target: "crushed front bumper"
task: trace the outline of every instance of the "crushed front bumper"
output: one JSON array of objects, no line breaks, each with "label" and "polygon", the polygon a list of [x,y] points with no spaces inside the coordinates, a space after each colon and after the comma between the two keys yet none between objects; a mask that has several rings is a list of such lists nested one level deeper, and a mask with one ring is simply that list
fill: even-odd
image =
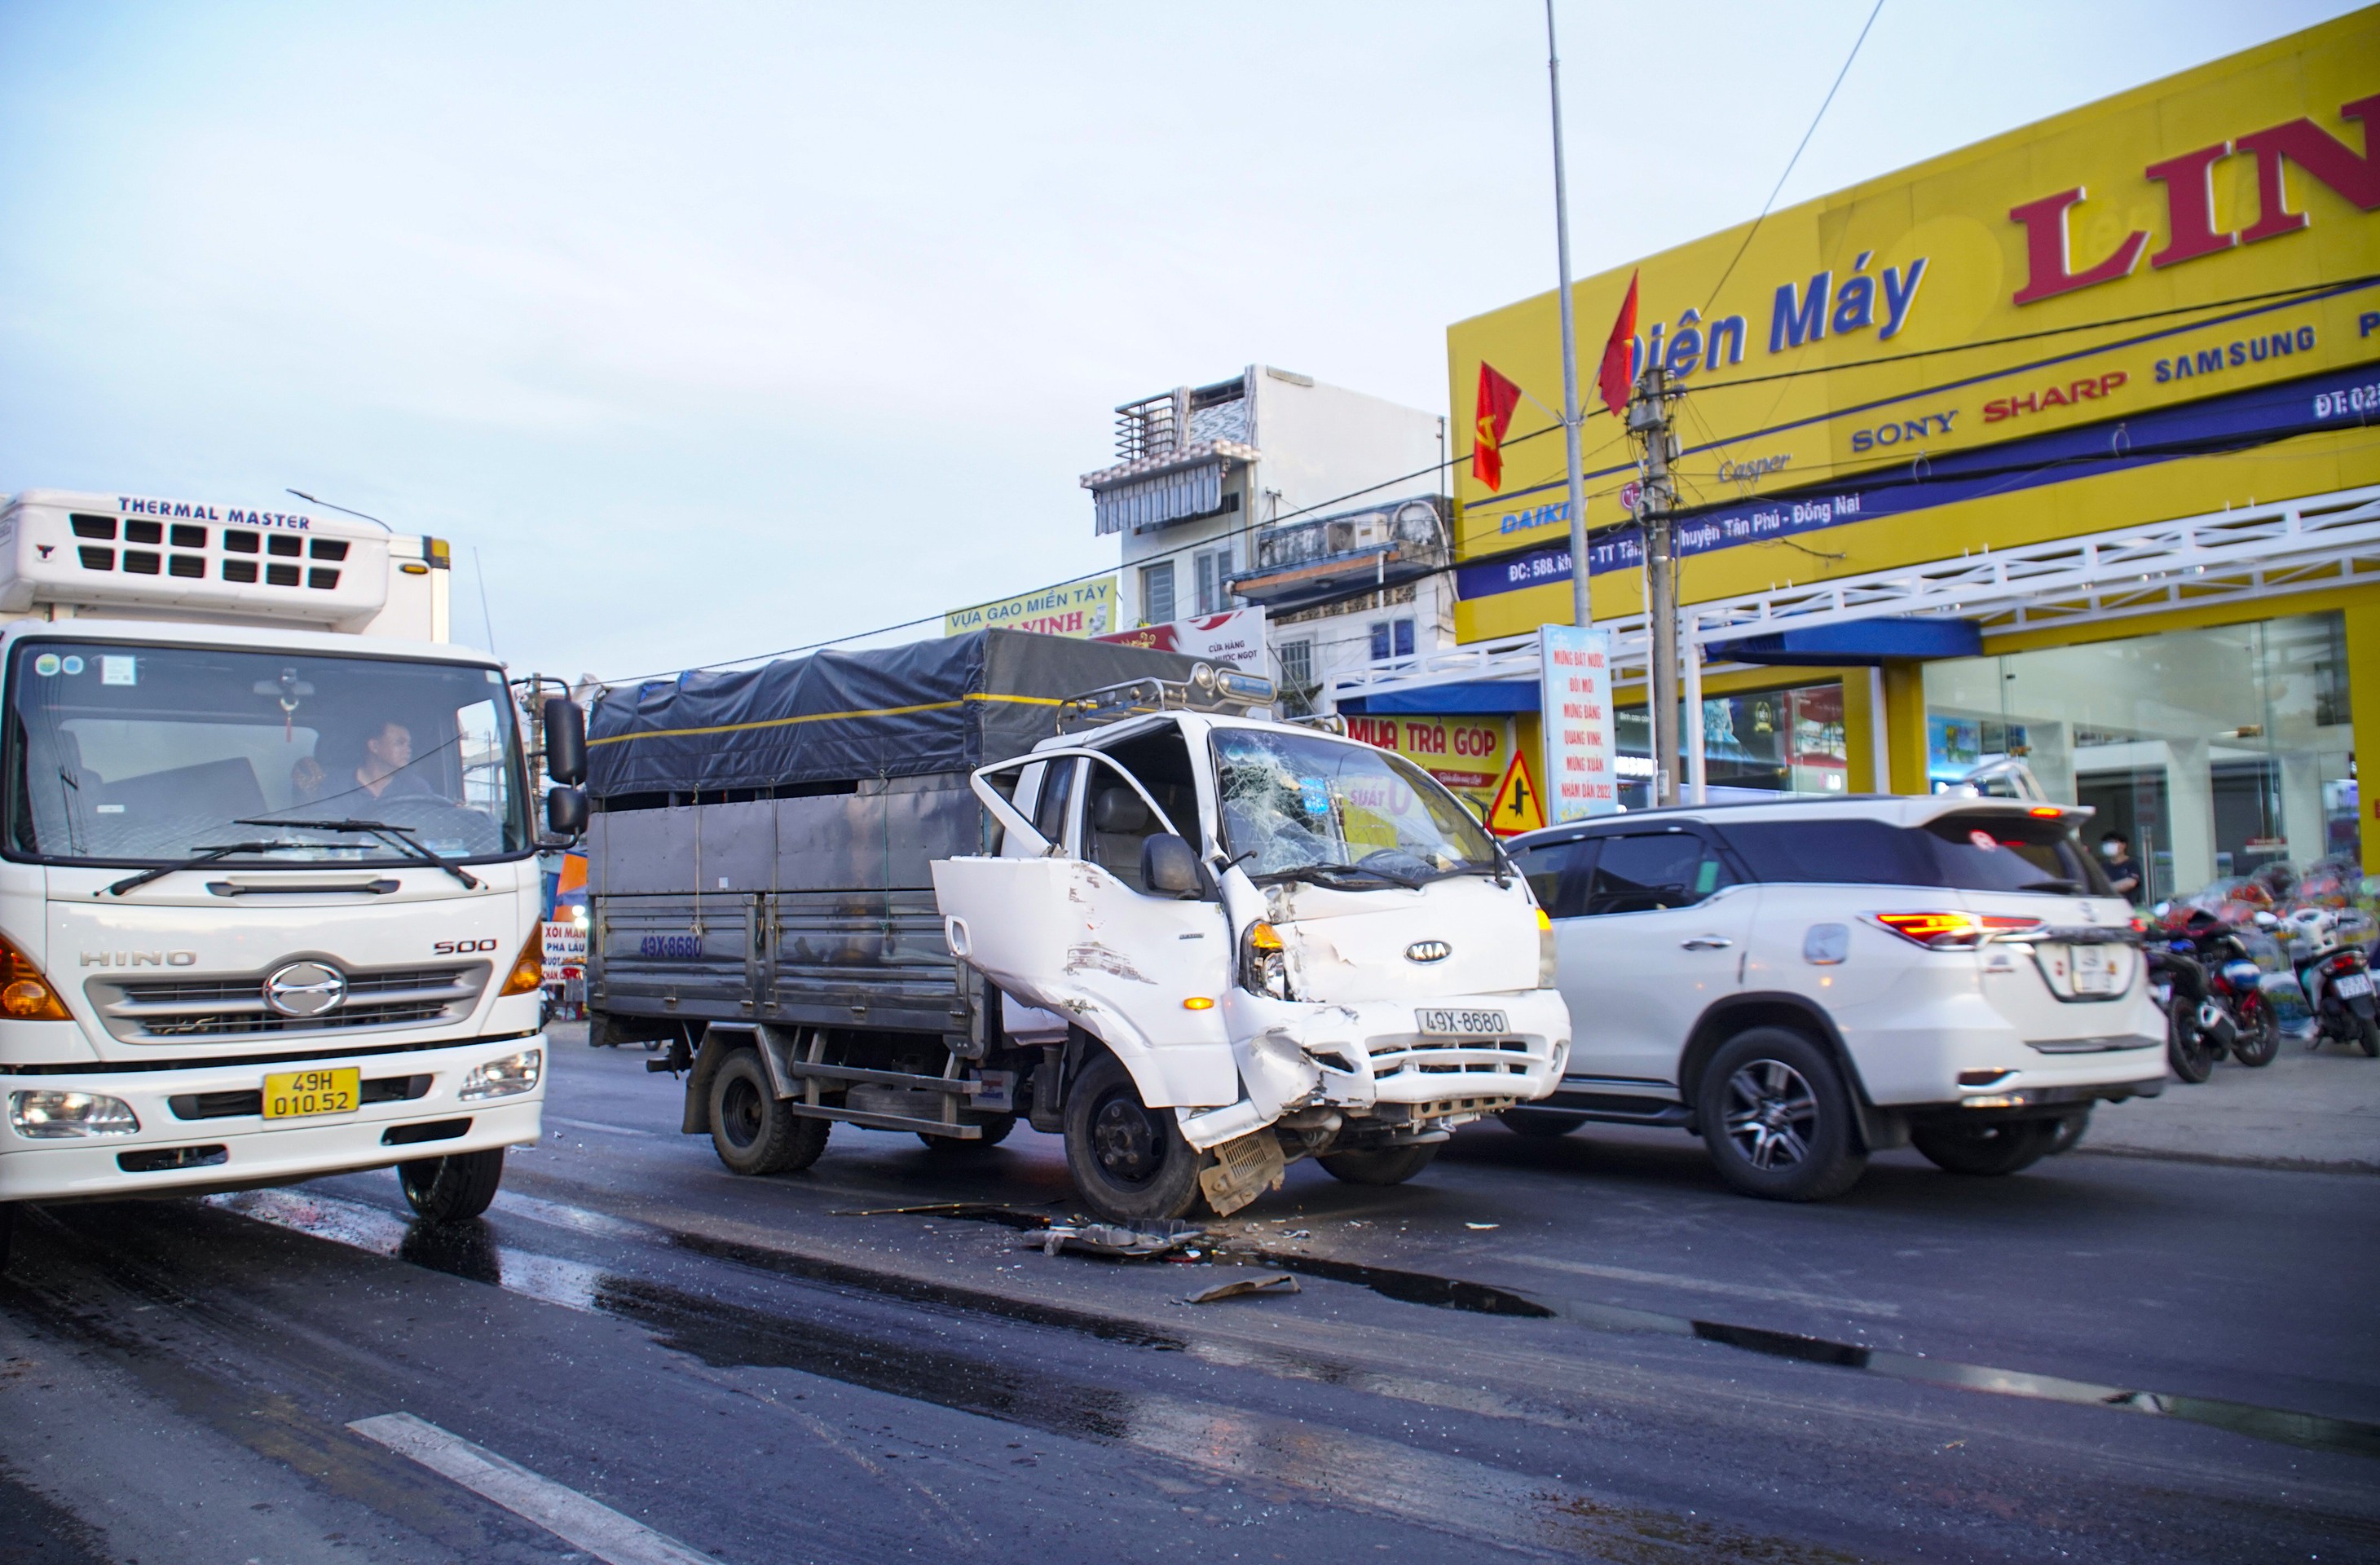
[{"label": "crushed front bumper", "polygon": [[[1377,1119],[1416,1132],[1437,1131],[1546,1096],[1559,1086],[1571,1041],[1570,1015],[1559,991],[1550,989],[1412,1001],[1287,1002],[1234,989],[1225,1001],[1225,1019],[1245,1095],[1238,1104],[1184,1119],[1181,1129],[1195,1147],[1212,1146],[1304,1109],[1330,1109],[1348,1118]],[[1422,1031],[1418,1013],[1422,1011],[1502,1012],[1508,1026],[1491,1035],[1444,1036]]]}]

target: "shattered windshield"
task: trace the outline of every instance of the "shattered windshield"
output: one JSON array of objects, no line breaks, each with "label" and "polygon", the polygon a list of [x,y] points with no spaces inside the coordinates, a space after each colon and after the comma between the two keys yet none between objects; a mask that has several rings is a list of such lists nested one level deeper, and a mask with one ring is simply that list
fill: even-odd
[{"label": "shattered windshield", "polygon": [[1252,877],[1305,878],[1360,885],[1378,882],[1415,885],[1452,874],[1496,871],[1500,861],[1485,830],[1445,788],[1404,758],[1359,743],[1330,737],[1223,727],[1213,734],[1224,843]]},{"label": "shattered windshield", "polygon": [[[173,863],[234,843],[247,850],[226,857],[273,863],[405,863],[407,855],[354,823],[378,823],[451,860],[523,853],[534,846],[523,800],[510,695],[499,669],[466,663],[225,649],[25,639],[12,656],[5,752],[10,846],[22,856],[123,865]],[[307,822],[345,822],[349,830],[313,829]]]}]

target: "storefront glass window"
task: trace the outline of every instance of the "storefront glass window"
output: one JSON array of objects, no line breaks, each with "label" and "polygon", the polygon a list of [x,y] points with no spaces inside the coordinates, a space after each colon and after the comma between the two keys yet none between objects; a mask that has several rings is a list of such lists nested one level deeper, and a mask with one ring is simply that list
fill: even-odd
[{"label": "storefront glass window", "polygon": [[2085,835],[2121,831],[2146,877],[2142,901],[2190,894],[2213,882],[2284,861],[2301,868],[2321,858],[2356,856],[2358,815],[2342,615],[2331,613],[1926,665],[1928,780],[1943,789],[1977,765],[2009,757],[2024,759],[2053,800],[2093,807],[2098,813]]},{"label": "storefront glass window", "polygon": [[[1728,790],[1810,794],[1839,794],[1846,791],[1849,768],[1840,684],[1831,683],[1707,698],[1702,703],[1706,787],[1713,800],[1728,798]],[[1652,762],[1644,709],[1622,709],[1615,715],[1621,802],[1632,809],[1650,804]],[[1686,775],[1682,756],[1677,763],[1681,779]]]}]

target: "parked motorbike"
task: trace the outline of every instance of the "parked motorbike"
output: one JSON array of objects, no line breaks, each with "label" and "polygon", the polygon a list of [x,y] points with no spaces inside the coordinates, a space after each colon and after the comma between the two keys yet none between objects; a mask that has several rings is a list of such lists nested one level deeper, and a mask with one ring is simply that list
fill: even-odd
[{"label": "parked motorbike", "polygon": [[[2279,1015],[2263,988],[2264,974],[2237,931],[2205,908],[2166,908],[2150,946],[2162,942],[2166,957],[2190,964],[2199,979],[2192,1017],[2197,1043],[2185,1043],[2178,1052],[2169,1036],[2168,1050],[2177,1074],[2186,1081],[2204,1081],[2214,1062],[2227,1055],[2251,1069],[2268,1065],[2278,1053],[2280,1037]],[[2202,1048],[2206,1057],[2199,1074],[2192,1076],[2183,1063]],[[2189,993],[2175,983],[2177,994]]]},{"label": "parked motorbike", "polygon": [[[2144,949],[2151,994],[2167,1018],[2167,1046],[2169,1065],[2176,1076],[2186,1084],[2202,1084],[2210,1077],[2216,1055],[2216,1029],[2202,1025],[2200,1011],[2208,1000],[2205,974],[2192,955],[2185,953],[2190,942],[2177,939],[2163,945],[2149,944]],[[2236,1029],[2228,1017],[2218,1014],[2214,1020],[2225,1034],[2236,1036]],[[2228,1049],[2228,1036],[2221,1047]]]},{"label": "parked motorbike", "polygon": [[2311,1049],[2330,1039],[2360,1047],[2368,1057],[2380,1057],[2380,1004],[2376,1004],[2367,954],[2361,945],[2338,941],[2337,920],[2322,909],[2306,909],[2291,916],[2289,924],[2295,937],[2292,963],[2317,1025],[2307,1045]]}]

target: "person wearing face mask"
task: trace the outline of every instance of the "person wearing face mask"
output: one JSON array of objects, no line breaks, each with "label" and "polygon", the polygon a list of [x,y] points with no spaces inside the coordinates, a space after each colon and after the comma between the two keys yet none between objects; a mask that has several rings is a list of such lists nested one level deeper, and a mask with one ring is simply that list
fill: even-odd
[{"label": "person wearing face mask", "polygon": [[2131,845],[2128,838],[2119,832],[2110,831],[2102,836],[2099,845],[2104,868],[2114,891],[2128,900],[2137,901],[2142,883],[2141,870],[2131,855]]}]

